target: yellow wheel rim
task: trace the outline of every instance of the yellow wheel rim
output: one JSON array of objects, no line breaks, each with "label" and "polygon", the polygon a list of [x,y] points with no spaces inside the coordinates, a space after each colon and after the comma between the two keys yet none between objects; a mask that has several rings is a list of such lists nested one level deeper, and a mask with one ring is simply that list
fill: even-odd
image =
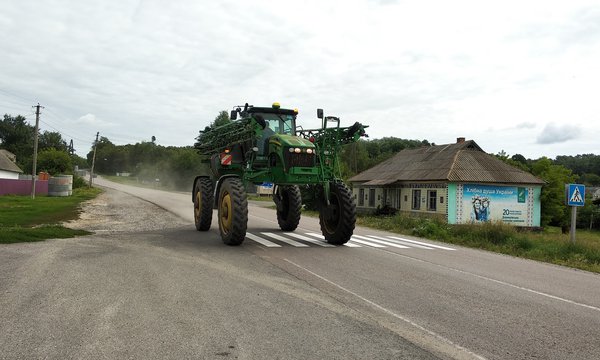
[{"label": "yellow wheel rim", "polygon": [[201,201],[201,194],[202,193],[198,192],[196,194],[196,203],[194,208],[194,212],[196,219],[199,219],[200,215],[200,210],[202,206]]},{"label": "yellow wheel rim", "polygon": [[221,228],[224,233],[228,233],[232,226],[232,221],[233,219],[231,197],[228,192],[224,193],[221,201],[220,212],[220,220]]}]

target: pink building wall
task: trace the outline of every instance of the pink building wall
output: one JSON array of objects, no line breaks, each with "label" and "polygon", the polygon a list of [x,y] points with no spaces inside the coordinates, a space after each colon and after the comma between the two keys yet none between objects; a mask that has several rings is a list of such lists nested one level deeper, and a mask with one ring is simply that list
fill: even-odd
[{"label": "pink building wall", "polygon": [[[0,195],[31,195],[32,180],[2,179],[0,179]],[[48,195],[48,180],[36,180],[36,195]]]}]

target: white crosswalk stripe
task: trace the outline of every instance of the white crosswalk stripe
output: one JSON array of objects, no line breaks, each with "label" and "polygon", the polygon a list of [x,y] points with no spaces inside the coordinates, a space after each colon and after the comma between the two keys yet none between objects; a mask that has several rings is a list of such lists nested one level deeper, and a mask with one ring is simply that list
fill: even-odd
[{"label": "white crosswalk stripe", "polygon": [[262,232],[263,235],[270,237],[276,240],[281,241],[293,246],[298,247],[308,247],[309,245],[295,241],[296,240],[289,239],[277,234],[268,232]]},{"label": "white crosswalk stripe", "polygon": [[292,233],[290,232],[285,234],[296,238],[302,240],[318,245],[324,247],[336,247],[323,241],[311,238],[300,234]]},{"label": "white crosswalk stripe", "polygon": [[[306,233],[306,235],[314,236],[315,237],[324,241],[324,237],[322,234],[314,233]],[[361,245],[355,244],[349,242],[345,244],[344,245],[344,246],[351,247],[361,247]]]},{"label": "white crosswalk stripe", "polygon": [[[427,243],[401,237],[395,236],[359,235],[353,235],[350,240],[343,246],[354,248],[359,248],[365,246],[375,248],[381,248],[392,247],[400,249],[446,250],[454,251],[456,249],[444,246]],[[282,247],[282,245],[276,242],[282,242],[293,247],[306,248],[315,245],[323,247],[336,247],[326,242],[322,234],[314,233],[309,233],[301,234],[290,232],[281,233],[269,232],[262,232],[258,234],[247,233],[246,237],[266,247]]]},{"label": "white crosswalk stripe", "polygon": [[251,233],[246,233],[246,237],[259,243],[267,247],[281,247],[281,245],[277,244],[262,238],[258,236]]},{"label": "white crosswalk stripe", "polygon": [[417,244],[412,244],[407,242],[403,242],[403,241],[390,238],[386,238],[379,236],[372,235],[368,235],[368,237],[386,241],[399,244],[408,247],[412,247],[430,250],[434,248]]},{"label": "white crosswalk stripe", "polygon": [[384,245],[380,245],[376,243],[369,242],[362,240],[361,240],[355,235],[356,236],[352,236],[350,241],[373,247],[378,248],[385,248],[385,246]]},{"label": "white crosswalk stripe", "polygon": [[440,249],[453,251],[456,250],[456,249],[438,245],[426,243],[421,242],[404,238],[397,237],[393,236],[388,236],[391,238],[407,242],[411,243],[418,244],[426,246]]},{"label": "white crosswalk stripe", "polygon": [[399,248],[403,249],[407,249],[410,247],[402,245],[389,241],[378,240],[376,239],[364,237],[365,236],[354,235],[354,237],[362,239],[366,241],[372,242],[380,244],[387,246]]}]

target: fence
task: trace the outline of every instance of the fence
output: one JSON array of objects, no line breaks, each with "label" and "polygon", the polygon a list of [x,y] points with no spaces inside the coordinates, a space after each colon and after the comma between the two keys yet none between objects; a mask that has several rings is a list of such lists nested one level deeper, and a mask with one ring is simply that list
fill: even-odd
[{"label": "fence", "polygon": [[[0,195],[30,195],[32,188],[32,180],[10,179],[0,179]],[[48,180],[36,180],[36,195],[48,195]]]}]

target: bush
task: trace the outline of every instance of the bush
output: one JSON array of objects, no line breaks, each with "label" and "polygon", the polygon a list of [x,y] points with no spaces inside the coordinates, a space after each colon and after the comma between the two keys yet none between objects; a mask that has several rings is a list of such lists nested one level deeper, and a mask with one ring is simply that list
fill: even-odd
[{"label": "bush", "polygon": [[412,235],[433,239],[444,240],[449,238],[450,234],[448,225],[436,219],[423,218],[418,221],[416,225],[412,231]]},{"label": "bush", "polygon": [[396,214],[398,210],[386,204],[386,205],[382,207],[379,204],[377,207],[375,211],[374,215],[379,216],[391,216],[396,215]]},{"label": "bush", "polygon": [[503,245],[507,243],[512,239],[517,237],[517,231],[514,226],[498,223],[487,222],[482,224],[464,225],[455,225],[452,227],[453,235],[468,241],[471,242],[486,241],[495,245]]},{"label": "bush", "polygon": [[79,188],[86,187],[88,186],[88,182],[82,177],[75,174],[73,176],[73,181],[72,188],[75,189]]},{"label": "bush", "polygon": [[37,164],[37,170],[44,171],[50,173],[51,175],[55,175],[65,173],[71,169],[72,169],[72,163],[70,158],[67,152],[54,149],[53,147],[49,149],[43,150],[38,153]]}]

